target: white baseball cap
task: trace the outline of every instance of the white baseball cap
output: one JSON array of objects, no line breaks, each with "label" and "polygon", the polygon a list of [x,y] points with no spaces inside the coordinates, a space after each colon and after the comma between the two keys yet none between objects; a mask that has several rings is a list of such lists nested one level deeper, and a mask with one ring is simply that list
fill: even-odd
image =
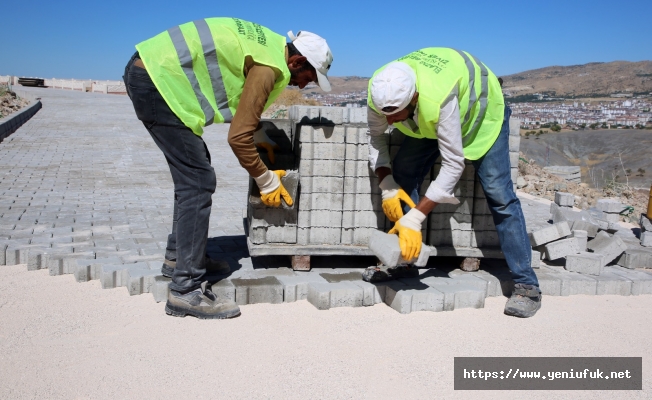
[{"label": "white baseball cap", "polygon": [[295,36],[292,31],[288,31],[288,36],[296,48],[302,55],[306,57],[308,62],[315,68],[318,79],[318,83],[321,89],[327,92],[331,91],[331,86],[326,74],[332,65],[333,57],[329,47],[325,39],[313,33],[306,31],[301,31]]},{"label": "white baseball cap", "polygon": [[[413,69],[408,65],[402,62],[392,62],[374,77],[371,86],[371,95],[373,103],[379,111],[386,115],[392,115],[404,109],[411,101],[416,91],[416,75]],[[387,107],[398,107],[394,110],[389,112],[381,111]]]}]

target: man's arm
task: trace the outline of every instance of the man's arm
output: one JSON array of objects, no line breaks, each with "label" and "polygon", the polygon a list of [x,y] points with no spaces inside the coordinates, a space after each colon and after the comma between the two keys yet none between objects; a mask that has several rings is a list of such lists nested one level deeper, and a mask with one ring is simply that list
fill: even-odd
[{"label": "man's arm", "polygon": [[253,141],[253,133],[257,130],[264,107],[273,89],[276,78],[276,73],[271,67],[259,65],[253,65],[248,71],[240,101],[228,133],[228,142],[241,165],[253,177],[259,177],[267,172],[267,168],[260,158]]},{"label": "man's arm", "polygon": [[372,109],[369,106],[367,110],[368,122],[369,160],[371,169],[375,172],[381,182],[389,174],[391,174],[390,160],[390,156],[387,143],[387,138],[384,134],[388,127],[388,125],[386,117],[377,113]]},{"label": "man's arm", "polygon": [[465,167],[458,99],[454,96],[442,106],[440,113],[440,118],[437,128],[438,145],[442,158],[442,167],[436,179],[431,184],[424,197],[415,208],[427,215],[437,204],[441,203],[458,204],[459,200],[454,195],[454,188],[462,175]]}]

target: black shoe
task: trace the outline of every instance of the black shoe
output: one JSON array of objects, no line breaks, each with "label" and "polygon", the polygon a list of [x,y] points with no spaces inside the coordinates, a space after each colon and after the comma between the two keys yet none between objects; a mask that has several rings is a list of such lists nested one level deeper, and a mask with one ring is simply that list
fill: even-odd
[{"label": "black shoe", "polygon": [[[204,259],[204,264],[207,270],[207,274],[214,275],[224,275],[230,273],[230,267],[227,261],[221,260],[210,259],[207,255]],[[176,260],[168,260],[166,259],[163,264],[161,270],[163,276],[170,278],[172,277],[174,270],[176,266]]]},{"label": "black shoe", "polygon": [[514,288],[514,290],[510,298],[507,302],[504,311],[505,314],[522,318],[528,318],[534,316],[541,307],[541,303],[542,295],[540,289],[536,286],[517,283]]},{"label": "black shoe", "polygon": [[203,282],[200,288],[194,290],[188,293],[182,294],[173,290],[170,290],[165,310],[168,315],[180,317],[184,317],[188,315],[194,316],[200,319],[222,319],[238,317],[241,313],[239,308],[233,301],[219,298],[209,289],[207,289],[207,282]]}]

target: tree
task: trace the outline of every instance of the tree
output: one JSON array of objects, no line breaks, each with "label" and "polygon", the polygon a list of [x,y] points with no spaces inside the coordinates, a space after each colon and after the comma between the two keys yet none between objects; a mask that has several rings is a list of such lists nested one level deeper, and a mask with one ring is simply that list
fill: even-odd
[{"label": "tree", "polygon": [[640,168],[636,171],[639,173],[636,175],[641,177],[644,176],[644,175],[646,171],[644,170],[646,169]]},{"label": "tree", "polygon": [[562,131],[561,130],[561,126],[557,124],[554,125],[550,127],[551,131],[556,132]]}]

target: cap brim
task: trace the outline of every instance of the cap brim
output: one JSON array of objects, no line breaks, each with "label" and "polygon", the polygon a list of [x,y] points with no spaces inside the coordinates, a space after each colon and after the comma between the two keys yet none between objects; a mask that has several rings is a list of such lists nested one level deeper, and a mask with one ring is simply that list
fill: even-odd
[{"label": "cap brim", "polygon": [[321,73],[315,69],[318,79],[318,84],[322,90],[326,92],[330,92],[331,90],[331,86],[327,76]]}]

